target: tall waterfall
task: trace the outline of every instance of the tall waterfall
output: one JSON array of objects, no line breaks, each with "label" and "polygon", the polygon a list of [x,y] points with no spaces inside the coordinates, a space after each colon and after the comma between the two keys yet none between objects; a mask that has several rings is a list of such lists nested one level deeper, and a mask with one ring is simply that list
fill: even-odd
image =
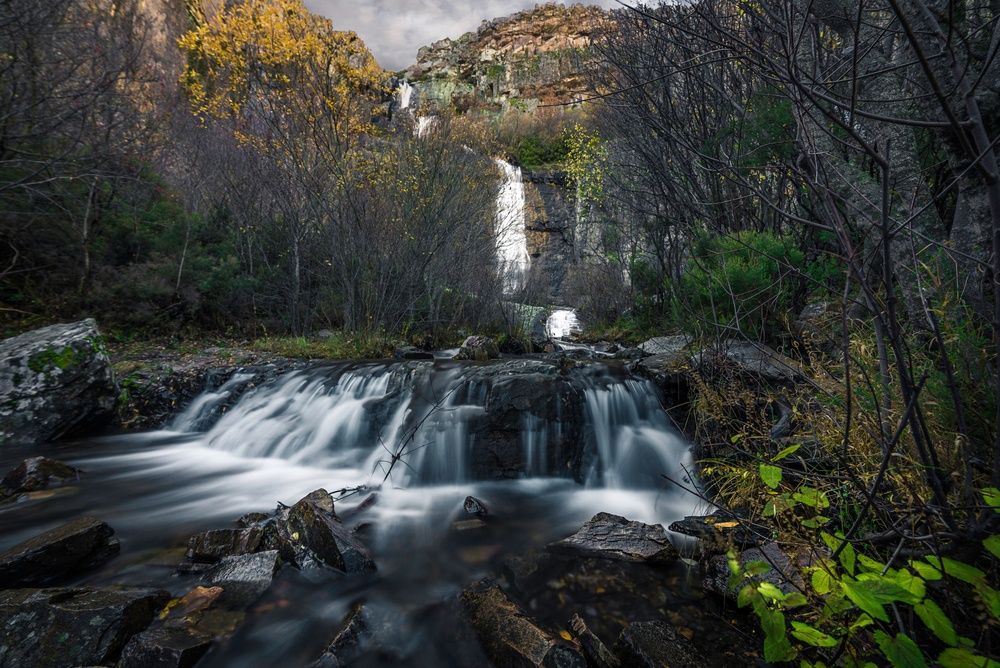
[{"label": "tall waterfall", "polygon": [[495,161],[504,175],[504,182],[498,195],[497,204],[496,235],[498,259],[504,283],[504,290],[508,293],[515,291],[523,286],[529,264],[529,259],[525,230],[525,194],[521,170],[500,158]]},{"label": "tall waterfall", "polygon": [[409,109],[411,104],[413,91],[414,91],[413,87],[407,81],[403,81],[397,90],[399,109]]}]

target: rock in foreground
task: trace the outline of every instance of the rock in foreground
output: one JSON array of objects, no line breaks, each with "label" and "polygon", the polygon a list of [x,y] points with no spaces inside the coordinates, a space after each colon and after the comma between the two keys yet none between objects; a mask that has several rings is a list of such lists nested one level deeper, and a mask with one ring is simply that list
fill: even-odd
[{"label": "rock in foreground", "polygon": [[116,555],[120,548],[118,541],[113,536],[115,531],[105,522],[91,518],[81,518],[45,532],[16,545],[0,555],[0,587],[11,587],[26,583],[40,583],[66,573],[83,570],[101,564]]},{"label": "rock in foreground", "polygon": [[575,534],[567,538],[547,546],[549,552],[643,563],[662,564],[675,562],[679,555],[662,526],[645,524],[607,513],[598,513]]},{"label": "rock in foreground", "polygon": [[487,578],[468,586],[461,595],[461,601],[482,648],[495,666],[563,668],[585,668],[586,660],[575,648],[542,629],[516,604],[508,598],[495,581]]},{"label": "rock in foreground", "polygon": [[0,443],[23,444],[56,439],[104,426],[113,416],[119,394],[110,363],[102,344],[94,320],[89,319],[75,323],[54,325],[29,332],[0,342]]},{"label": "rock in foreground", "polygon": [[51,668],[114,665],[129,639],[147,627],[156,613],[170,598],[169,593],[161,590],[134,588],[83,588],[23,589],[0,592],[0,668]]}]

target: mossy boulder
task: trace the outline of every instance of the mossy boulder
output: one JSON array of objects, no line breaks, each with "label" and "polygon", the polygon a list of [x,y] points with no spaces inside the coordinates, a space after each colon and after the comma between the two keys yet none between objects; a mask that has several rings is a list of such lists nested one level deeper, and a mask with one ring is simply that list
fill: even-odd
[{"label": "mossy boulder", "polygon": [[0,444],[27,444],[81,434],[102,427],[113,417],[119,394],[113,371],[94,320],[89,319],[74,323],[53,325],[0,341]]}]

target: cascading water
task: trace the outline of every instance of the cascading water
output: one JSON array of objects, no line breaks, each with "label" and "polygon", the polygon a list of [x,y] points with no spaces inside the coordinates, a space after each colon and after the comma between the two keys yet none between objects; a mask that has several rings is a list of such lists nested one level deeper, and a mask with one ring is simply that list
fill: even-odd
[{"label": "cascading water", "polygon": [[498,259],[503,277],[505,292],[511,293],[523,286],[529,263],[525,230],[525,194],[521,170],[501,159],[495,160],[505,177],[497,198],[497,211],[496,232]]},{"label": "cascading water", "polygon": [[552,312],[546,320],[546,333],[549,338],[560,339],[569,336],[572,332],[580,329],[580,322],[575,310],[571,309],[557,309]]},{"label": "cascading water", "polygon": [[399,108],[404,110],[410,108],[412,97],[414,90],[412,86],[407,81],[403,81],[397,90]]},{"label": "cascading water", "polygon": [[[368,525],[361,534],[379,566],[376,577],[310,581],[293,568],[281,568],[269,594],[230,641],[219,644],[204,661],[206,666],[308,666],[318,656],[356,600],[386,606],[405,621],[399,636],[422,647],[452,647],[453,639],[436,627],[434,615],[469,583],[487,573],[501,573],[507,560],[573,533],[600,510],[663,525],[699,510],[696,496],[669,481],[685,481],[689,449],[670,427],[653,387],[614,363],[592,362],[569,367],[550,360],[515,359],[481,363],[437,359],[432,361],[316,363],[253,387],[244,373],[194,401],[167,430],[94,439],[86,442],[33,447],[31,453],[56,457],[85,471],[65,492],[42,496],[19,509],[0,513],[0,551],[71,519],[89,515],[109,522],[122,544],[119,566],[86,576],[82,583],[164,587],[180,597],[197,583],[196,576],[170,576],[179,558],[144,562],[199,531],[223,528],[246,512],[272,511],[277,503],[291,504],[318,487],[337,492],[336,510],[347,526]],[[475,532],[459,528],[468,518],[462,503],[471,494],[489,508],[489,517]],[[459,661],[421,654],[404,663],[430,666],[485,665],[482,659]],[[24,454],[3,451],[0,465],[10,469]]]}]

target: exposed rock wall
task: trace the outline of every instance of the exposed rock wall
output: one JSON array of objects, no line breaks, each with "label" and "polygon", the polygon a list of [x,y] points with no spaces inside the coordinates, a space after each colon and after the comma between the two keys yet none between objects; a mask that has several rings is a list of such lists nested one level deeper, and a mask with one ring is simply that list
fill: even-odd
[{"label": "exposed rock wall", "polygon": [[574,201],[569,191],[565,172],[537,170],[524,172],[526,209],[525,230],[533,280],[544,291],[550,302],[558,303],[562,301],[562,286],[568,270],[576,258],[575,239],[576,210]]},{"label": "exposed rock wall", "polygon": [[599,8],[576,4],[568,8],[551,3],[506,17],[484,22],[476,32],[467,33],[456,40],[444,39],[419,50],[416,63],[404,71],[405,78],[412,82],[426,105],[455,105],[460,108],[481,105],[497,109],[534,112],[538,105],[580,101],[587,90],[586,70],[592,56],[591,43],[608,15]]}]

